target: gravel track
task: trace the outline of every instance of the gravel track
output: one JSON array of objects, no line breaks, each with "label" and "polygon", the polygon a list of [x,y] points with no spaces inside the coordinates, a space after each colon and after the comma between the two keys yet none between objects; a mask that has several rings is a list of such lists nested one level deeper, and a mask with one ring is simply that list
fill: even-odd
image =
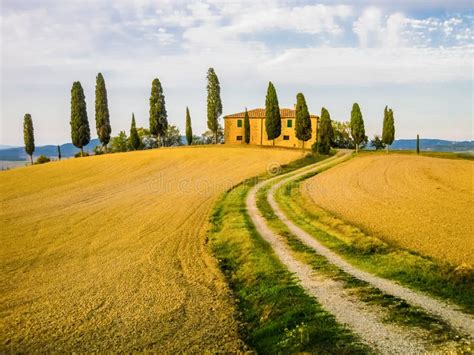
[{"label": "gravel track", "polygon": [[268,200],[275,213],[294,235],[307,245],[345,272],[378,288],[384,292],[403,299],[413,305],[418,306],[450,323],[453,327],[467,334],[474,334],[474,323],[472,317],[459,311],[452,306],[408,289],[388,280],[378,277],[355,268],[323,245],[288,219],[278,206],[273,196],[276,189],[288,182],[310,172],[323,170],[338,162],[345,160],[350,152],[342,152],[330,160],[288,174],[282,180],[280,176],[259,183],[250,191],[246,201],[249,214],[259,233],[273,248],[276,254],[289,270],[295,274],[300,281],[302,286],[321,303],[323,307],[334,315],[339,322],[347,325],[378,353],[422,353],[428,351],[429,346],[419,332],[382,322],[381,312],[374,307],[368,307],[362,302],[347,294],[342,287],[341,283],[331,280],[325,280],[317,276],[310,267],[295,259],[282,237],[274,233],[268,226],[256,205],[256,194],[259,189],[268,184],[280,179],[269,191]]}]

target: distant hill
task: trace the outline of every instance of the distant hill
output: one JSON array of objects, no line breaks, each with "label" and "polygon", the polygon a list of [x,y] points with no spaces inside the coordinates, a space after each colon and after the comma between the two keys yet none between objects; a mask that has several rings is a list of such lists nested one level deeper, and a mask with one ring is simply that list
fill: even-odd
[{"label": "distant hill", "polygon": [[[436,139],[420,139],[420,146],[421,150],[429,151],[448,152],[457,152],[474,151],[474,141],[451,141]],[[24,147],[16,147],[12,148],[7,146],[0,146],[0,160],[9,161],[14,161],[27,160],[28,158],[24,151]],[[416,150],[416,139],[398,139],[400,140],[395,140],[391,147],[392,150]],[[48,157],[57,157],[57,146],[53,145],[44,145],[35,148],[34,156],[44,155]],[[71,143],[67,143],[62,145],[61,146],[61,153],[64,158],[75,156],[73,155],[80,151],[80,150]],[[83,149],[86,151],[92,151],[94,147],[100,144],[98,139],[92,139],[88,145]],[[181,140],[182,144],[186,144],[186,137],[182,135]]]},{"label": "distant hill", "polygon": [[18,146],[4,145],[0,144],[0,150],[15,148]]},{"label": "distant hill", "polygon": [[[18,147],[14,148],[0,149],[0,160],[11,161],[27,160],[28,158],[24,150],[24,147]],[[34,156],[44,155],[48,157],[57,157],[57,145],[46,145],[44,146],[40,146],[35,148]],[[75,156],[73,155],[80,151],[80,150],[71,143],[68,143],[61,145],[61,155],[65,158]],[[84,147],[84,151],[92,151],[94,147],[100,144],[98,139],[92,139],[88,145]]]},{"label": "distant hill", "polygon": [[[451,141],[436,139],[420,139],[420,149],[424,151],[451,152],[455,152],[474,151],[474,141]],[[416,139],[400,139],[394,141],[390,148],[394,150],[416,150]]]}]

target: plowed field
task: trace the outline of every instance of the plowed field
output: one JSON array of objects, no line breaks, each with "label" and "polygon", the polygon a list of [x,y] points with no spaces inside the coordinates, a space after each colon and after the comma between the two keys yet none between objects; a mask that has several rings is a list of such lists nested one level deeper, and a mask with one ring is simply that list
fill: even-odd
[{"label": "plowed field", "polygon": [[286,163],[302,156],[300,151],[250,148],[210,147],[164,149],[89,157],[0,172],[0,352],[21,352],[122,351],[145,350],[163,352],[216,350],[235,351],[240,347],[232,302],[226,285],[213,258],[209,256],[205,241],[209,213],[218,196],[235,183],[263,172],[273,163]]},{"label": "plowed field", "polygon": [[390,242],[435,258],[459,264],[464,263],[474,266],[474,161],[454,160],[391,154],[387,156],[383,155],[372,155],[355,158],[308,180],[303,187],[303,194],[310,197],[316,204],[348,221],[361,227]]}]

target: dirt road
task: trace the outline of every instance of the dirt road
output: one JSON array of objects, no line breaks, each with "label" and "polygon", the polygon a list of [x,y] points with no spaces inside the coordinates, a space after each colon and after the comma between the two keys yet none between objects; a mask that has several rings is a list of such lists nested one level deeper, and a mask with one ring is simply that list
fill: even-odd
[{"label": "dirt road", "polygon": [[[297,277],[305,289],[311,294],[342,323],[346,324],[375,350],[384,353],[401,353],[426,352],[432,345],[425,342],[418,332],[408,329],[384,323],[381,318],[381,312],[373,308],[368,308],[361,302],[345,293],[340,283],[332,280],[324,280],[316,274],[310,267],[295,259],[282,237],[274,233],[268,226],[256,205],[256,193],[260,188],[273,181],[264,181],[250,191],[247,200],[248,211],[258,231],[262,236],[272,247],[281,260]],[[274,191],[283,184],[307,173],[312,169],[304,168],[302,172],[290,173],[288,177],[273,185],[269,192],[269,202],[276,215],[285,223],[293,234],[306,244],[327,258],[329,262],[337,266],[349,274],[367,282],[387,293],[397,296],[425,309],[431,313],[440,316],[464,333],[473,334],[474,322],[471,316],[462,313],[443,303],[426,296],[414,292],[389,281],[358,270],[346,262],[336,254],[320,244],[312,237],[291,222],[279,208],[273,197]],[[321,170],[335,162],[323,162],[311,170]],[[346,158],[342,157],[337,159],[343,160]]]}]

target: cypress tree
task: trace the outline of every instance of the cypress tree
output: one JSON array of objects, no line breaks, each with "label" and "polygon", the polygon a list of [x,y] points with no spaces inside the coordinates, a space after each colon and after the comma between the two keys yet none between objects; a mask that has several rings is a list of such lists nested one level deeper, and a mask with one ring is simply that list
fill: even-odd
[{"label": "cypress tree", "polygon": [[59,144],[57,147],[58,160],[60,161],[61,159],[61,149]]},{"label": "cypress tree", "polygon": [[192,143],[193,138],[191,120],[190,113],[188,107],[186,107],[186,129],[186,138],[188,145],[191,145]]},{"label": "cypress tree", "polygon": [[79,81],[73,83],[71,94],[71,118],[70,122],[71,128],[71,134],[72,142],[75,146],[81,150],[81,156],[83,156],[83,147],[89,143],[90,139],[90,131],[86,107],[85,97],[82,86]]},{"label": "cypress tree", "polygon": [[312,136],[310,115],[308,109],[305,99],[304,95],[301,93],[297,93],[296,114],[296,121],[295,125],[296,137],[303,142],[302,147],[304,151],[304,142],[309,140]]},{"label": "cypress tree", "polygon": [[95,101],[95,115],[97,135],[102,145],[105,151],[110,140],[111,130],[106,86],[105,85],[105,81],[101,73],[98,73],[96,78]]},{"label": "cypress tree", "polygon": [[168,127],[167,114],[165,103],[165,99],[162,87],[160,82],[158,78],[155,78],[152,83],[151,95],[149,100],[150,104],[150,108],[149,112],[150,116],[149,120],[150,124],[150,133],[161,141],[161,146],[163,146],[163,139]]},{"label": "cypress tree", "polygon": [[[385,141],[388,140],[389,135],[388,128],[388,106],[386,105],[384,109],[383,127],[382,130],[382,137],[381,141],[385,144]],[[387,151],[388,154],[388,145],[386,145]]]},{"label": "cypress tree", "polygon": [[268,140],[273,140],[273,145],[276,138],[280,136],[281,132],[281,119],[279,105],[277,96],[276,91],[272,82],[269,82],[266,98],[265,107],[265,123]]},{"label": "cypress tree", "polygon": [[394,122],[393,111],[386,106],[384,110],[384,117],[383,126],[382,141],[386,146],[387,152],[388,154],[389,148],[389,144],[390,146],[393,142],[395,137],[395,131]]},{"label": "cypress tree", "polygon": [[332,124],[328,110],[323,107],[321,111],[321,117],[319,121],[318,134],[318,152],[325,155],[329,154],[334,138],[334,133],[333,129]]},{"label": "cypress tree", "polygon": [[33,165],[33,154],[35,150],[33,121],[30,114],[26,113],[24,116],[23,130],[24,136],[25,151],[30,157],[31,164]]},{"label": "cypress tree", "polygon": [[215,142],[217,145],[218,138],[219,118],[222,113],[222,104],[220,94],[220,84],[217,76],[213,68],[209,68],[207,74],[207,124],[209,129],[214,133],[215,138]]},{"label": "cypress tree", "polygon": [[417,134],[416,145],[416,150],[418,156],[420,153],[420,145],[419,134]]},{"label": "cypress tree", "polygon": [[249,116],[247,110],[247,108],[245,108],[244,123],[244,140],[246,144],[249,144],[250,142],[250,125]]},{"label": "cypress tree", "polygon": [[351,115],[350,125],[352,138],[353,138],[356,148],[356,153],[358,153],[360,144],[364,141],[365,137],[365,130],[363,118],[358,104],[354,103],[352,108]]},{"label": "cypress tree", "polygon": [[137,131],[136,124],[135,120],[134,113],[132,113],[132,119],[130,133],[130,138],[129,136],[130,142],[130,146],[131,146],[133,150],[137,150],[140,148],[141,144],[140,138]]}]

